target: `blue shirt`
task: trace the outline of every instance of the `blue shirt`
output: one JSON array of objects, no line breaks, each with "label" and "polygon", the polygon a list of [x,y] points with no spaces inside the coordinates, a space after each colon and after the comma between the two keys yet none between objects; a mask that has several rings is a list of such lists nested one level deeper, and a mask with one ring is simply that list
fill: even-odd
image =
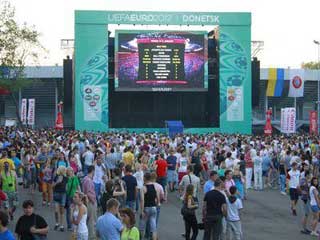
[{"label": "blue shirt", "polygon": [[97,231],[99,235],[101,240],[120,240],[120,233],[123,228],[121,221],[117,218],[111,213],[110,212],[106,212],[106,213],[98,218],[96,225],[96,231]]},{"label": "blue shirt", "polygon": [[205,194],[211,190],[212,190],[212,189],[214,186],[214,182],[212,180],[208,180],[205,184],[204,187],[204,191],[203,189],[204,193]]},{"label": "blue shirt", "polygon": [[12,159],[15,165],[16,169],[20,167],[21,163],[21,160],[19,158],[16,157],[12,158]]},{"label": "blue shirt", "polygon": [[12,233],[8,230],[4,231],[6,232],[0,232],[0,239],[3,240],[15,240],[15,238]]},{"label": "blue shirt", "polygon": [[262,170],[264,171],[268,171],[270,167],[271,163],[271,161],[269,157],[268,156],[264,156],[262,159]]},{"label": "blue shirt", "polygon": [[169,166],[168,166],[168,170],[175,170],[176,168],[177,157],[173,155],[171,155],[167,157],[167,162]]}]

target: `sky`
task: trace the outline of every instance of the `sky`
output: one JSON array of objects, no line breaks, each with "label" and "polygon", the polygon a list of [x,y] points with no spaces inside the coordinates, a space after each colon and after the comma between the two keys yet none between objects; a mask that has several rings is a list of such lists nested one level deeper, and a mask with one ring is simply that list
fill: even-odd
[{"label": "sky", "polygon": [[320,40],[320,0],[270,0],[266,1],[258,0],[198,0],[194,1],[184,0],[76,0],[9,0],[16,9],[16,18],[19,23],[27,22],[30,25],[34,25],[41,34],[40,41],[43,46],[48,50],[48,53],[42,55],[39,61],[41,65],[62,65],[63,58],[70,53],[70,50],[61,50],[60,43],[61,39],[74,39],[74,10],[107,10],[130,11],[175,11],[210,12],[252,12],[252,41],[264,41],[264,48],[258,55],[262,67],[273,67],[296,68],[301,66],[301,62],[316,61],[318,56],[318,49],[312,40]]}]

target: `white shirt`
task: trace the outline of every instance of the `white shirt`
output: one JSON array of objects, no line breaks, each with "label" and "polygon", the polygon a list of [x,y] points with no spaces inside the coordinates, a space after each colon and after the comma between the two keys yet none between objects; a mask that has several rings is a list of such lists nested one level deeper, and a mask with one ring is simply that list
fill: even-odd
[{"label": "white shirt", "polygon": [[83,154],[84,160],[85,165],[90,166],[92,165],[94,160],[94,156],[93,152],[89,151],[87,151]]},{"label": "white shirt", "polygon": [[225,161],[226,165],[226,169],[228,169],[232,170],[234,165],[234,160],[231,158],[227,158]]},{"label": "white shirt", "polygon": [[288,173],[290,177],[289,183],[289,187],[292,188],[297,188],[299,186],[300,172],[299,170],[295,170],[291,169]]},{"label": "white shirt", "polygon": [[316,190],[316,194],[318,194],[318,190],[315,188],[317,187],[311,186],[309,190],[310,201],[310,205],[313,206],[317,206],[318,204],[315,198],[314,191],[315,190]]},{"label": "white shirt", "polygon": [[94,183],[101,184],[103,183],[103,177],[105,173],[104,171],[105,169],[104,165],[102,163],[100,166],[96,164],[95,167],[94,175],[93,180]]},{"label": "white shirt", "polygon": [[239,199],[236,200],[236,201],[232,203],[228,200],[227,201],[227,220],[230,221],[240,221],[239,210],[243,208],[242,201]]},{"label": "white shirt", "polygon": [[132,175],[136,178],[137,182],[137,187],[140,189],[142,189],[144,184],[144,175],[143,171],[138,171]]}]

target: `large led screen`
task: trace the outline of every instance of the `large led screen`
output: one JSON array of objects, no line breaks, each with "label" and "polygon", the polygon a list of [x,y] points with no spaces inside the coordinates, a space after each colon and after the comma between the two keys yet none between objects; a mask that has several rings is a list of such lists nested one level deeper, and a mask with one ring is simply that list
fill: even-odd
[{"label": "large led screen", "polygon": [[206,33],[202,32],[160,31],[162,32],[150,31],[133,31],[117,30],[115,40],[115,91],[207,91],[207,40]]}]

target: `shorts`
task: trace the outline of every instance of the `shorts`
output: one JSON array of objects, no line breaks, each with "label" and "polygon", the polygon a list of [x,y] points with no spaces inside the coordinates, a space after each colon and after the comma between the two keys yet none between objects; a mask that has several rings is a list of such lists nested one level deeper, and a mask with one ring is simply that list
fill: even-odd
[{"label": "shorts", "polygon": [[289,190],[290,196],[290,200],[293,201],[297,201],[299,198],[299,194],[297,189],[295,188],[290,188]]},{"label": "shorts", "polygon": [[311,205],[311,209],[313,213],[318,213],[320,210],[318,206],[317,205],[313,205],[312,207]]},{"label": "shorts", "polygon": [[155,233],[157,232],[156,217],[157,219],[157,208],[155,207],[145,207],[144,210],[145,215],[144,217],[140,216],[139,229],[140,231],[144,232],[146,227],[146,224],[149,223],[150,231],[150,232]]},{"label": "shorts", "polygon": [[8,208],[12,208],[17,206],[18,204],[18,196],[17,192],[5,192],[5,193],[7,196],[7,201],[5,201],[5,207]]},{"label": "shorts", "polygon": [[173,182],[171,183],[176,182],[177,182],[177,175],[175,171],[176,170],[168,170],[167,173],[167,181],[169,182]]},{"label": "shorts", "polygon": [[53,199],[55,203],[59,204],[59,205],[64,207],[66,204],[66,193],[62,192],[64,193],[58,192],[54,192],[53,195]]},{"label": "shorts", "polygon": [[268,169],[267,171],[263,170],[265,171],[262,171],[262,176],[264,177],[268,177],[268,171],[269,173]]}]

